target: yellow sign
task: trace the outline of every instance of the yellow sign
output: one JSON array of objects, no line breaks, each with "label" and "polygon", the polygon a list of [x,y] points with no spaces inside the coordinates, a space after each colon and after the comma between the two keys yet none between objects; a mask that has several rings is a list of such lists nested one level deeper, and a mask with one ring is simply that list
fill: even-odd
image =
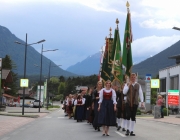
[{"label": "yellow sign", "polygon": [[28,79],[20,79],[20,87],[28,87],[29,81]]},{"label": "yellow sign", "polygon": [[158,79],[151,79],[151,88],[159,88],[160,86],[160,80]]}]

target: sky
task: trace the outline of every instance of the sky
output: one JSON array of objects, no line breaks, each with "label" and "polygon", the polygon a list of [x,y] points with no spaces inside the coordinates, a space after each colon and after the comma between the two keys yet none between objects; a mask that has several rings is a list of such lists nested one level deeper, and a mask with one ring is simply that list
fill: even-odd
[{"label": "sky", "polygon": [[[65,70],[70,66],[82,61],[86,58],[100,51],[101,47],[105,45],[105,36],[109,37],[109,29],[112,28],[112,35],[117,25],[115,22],[117,17],[119,20],[120,40],[123,42],[126,17],[127,13],[126,0],[0,0],[0,25],[7,28],[20,39],[25,40],[26,32],[28,35],[28,43],[30,44],[38,41],[44,39],[47,41],[43,43],[44,50],[55,49],[59,50],[55,52],[45,52],[42,54],[58,65],[62,65],[61,68]],[[137,59],[140,60],[151,57],[175,43],[180,39],[180,32],[171,28],[175,26],[180,27],[180,21],[178,0],[129,0],[130,6],[131,17],[133,37],[132,48],[134,63]],[[33,46],[39,53],[41,50],[41,45],[35,45]]]}]

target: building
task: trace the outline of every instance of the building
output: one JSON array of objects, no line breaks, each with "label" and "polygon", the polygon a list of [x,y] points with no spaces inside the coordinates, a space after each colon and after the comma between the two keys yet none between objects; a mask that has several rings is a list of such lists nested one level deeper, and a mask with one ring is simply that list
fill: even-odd
[{"label": "building", "polygon": [[169,89],[170,90],[180,90],[180,54],[178,55],[177,55],[169,57],[169,59],[176,59],[176,65],[172,66],[159,70],[160,88],[160,91],[159,89],[160,94],[165,95],[167,95]]},{"label": "building", "polygon": [[179,79],[180,75],[180,55],[175,55],[177,56],[172,56],[168,58],[172,59],[176,59],[176,65],[172,66],[162,69],[159,71],[160,87],[160,92],[161,94],[165,94],[169,91],[167,90],[180,90],[180,77]]}]

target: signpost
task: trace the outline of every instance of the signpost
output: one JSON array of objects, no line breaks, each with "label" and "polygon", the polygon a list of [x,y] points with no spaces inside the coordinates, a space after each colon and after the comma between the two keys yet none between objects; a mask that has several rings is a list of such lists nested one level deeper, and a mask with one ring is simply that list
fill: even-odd
[{"label": "signpost", "polygon": [[151,78],[151,74],[146,74],[146,93],[145,100],[146,106],[146,110],[150,110],[151,108],[151,82],[150,84]]}]

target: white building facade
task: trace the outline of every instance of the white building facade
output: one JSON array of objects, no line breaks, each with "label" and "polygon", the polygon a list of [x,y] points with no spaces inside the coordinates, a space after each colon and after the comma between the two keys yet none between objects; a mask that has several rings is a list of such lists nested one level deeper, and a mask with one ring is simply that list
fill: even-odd
[{"label": "white building facade", "polygon": [[160,87],[160,94],[165,95],[167,95],[169,89],[170,90],[180,90],[180,64],[177,64],[177,65],[165,68],[159,71]]}]

